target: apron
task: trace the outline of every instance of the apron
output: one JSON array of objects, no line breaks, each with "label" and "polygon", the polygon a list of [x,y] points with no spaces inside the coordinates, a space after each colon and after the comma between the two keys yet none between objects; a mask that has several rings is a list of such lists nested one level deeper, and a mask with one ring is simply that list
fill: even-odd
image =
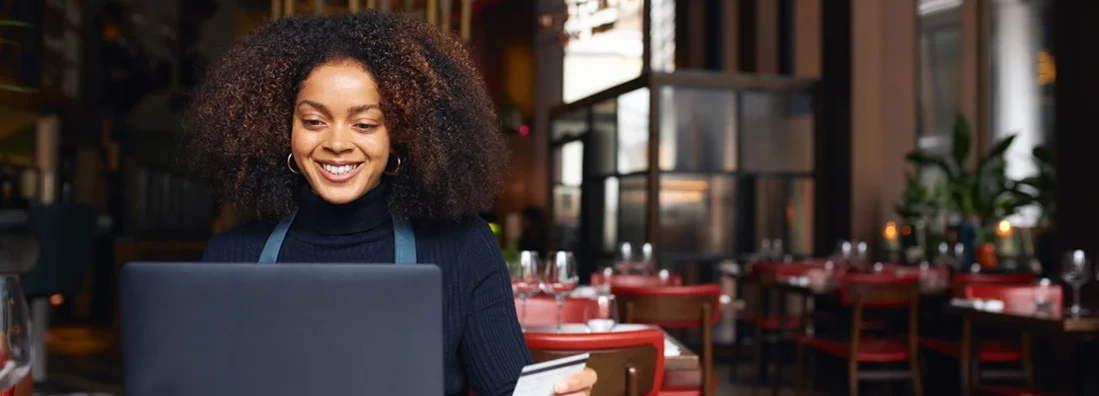
[{"label": "apron", "polygon": [[[394,255],[396,264],[415,264],[417,260],[416,245],[416,239],[412,226],[408,222],[394,218],[393,225],[395,250]],[[277,262],[279,253],[287,233],[297,214],[297,208],[291,214],[282,220],[270,234],[261,253],[258,263],[263,264],[272,264]]]}]

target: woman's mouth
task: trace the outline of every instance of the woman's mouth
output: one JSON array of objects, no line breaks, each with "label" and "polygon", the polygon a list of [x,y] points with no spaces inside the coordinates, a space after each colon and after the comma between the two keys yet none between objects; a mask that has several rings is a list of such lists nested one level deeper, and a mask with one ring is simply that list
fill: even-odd
[{"label": "woman's mouth", "polygon": [[327,162],[315,161],[323,177],[331,182],[340,183],[347,181],[357,174],[362,167],[362,162]]}]

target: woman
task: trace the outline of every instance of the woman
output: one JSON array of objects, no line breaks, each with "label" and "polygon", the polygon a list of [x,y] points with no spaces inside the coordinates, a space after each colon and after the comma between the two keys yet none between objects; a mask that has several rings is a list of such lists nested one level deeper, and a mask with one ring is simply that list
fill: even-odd
[{"label": "woman", "polygon": [[[499,135],[492,104],[460,41],[429,25],[384,12],[328,17],[289,17],[264,26],[234,47],[210,70],[203,85],[198,87],[186,121],[195,160],[213,179],[223,197],[240,208],[252,209],[262,220],[226,231],[210,240],[203,260],[217,262],[291,262],[434,263],[442,269],[446,299],[444,311],[446,395],[510,395],[522,367],[531,362],[516,316],[507,269],[492,231],[475,213],[490,207],[506,169],[506,149]],[[557,383],[558,395],[588,395],[597,377],[591,369]]]}]

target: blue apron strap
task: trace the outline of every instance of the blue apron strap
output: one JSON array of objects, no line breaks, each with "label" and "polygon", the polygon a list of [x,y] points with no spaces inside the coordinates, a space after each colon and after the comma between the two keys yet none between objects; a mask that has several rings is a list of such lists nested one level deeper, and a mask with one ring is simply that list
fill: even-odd
[{"label": "blue apron strap", "polygon": [[287,233],[297,214],[297,209],[294,209],[290,214],[279,223],[271,233],[268,238],[261,253],[258,263],[263,264],[272,264],[277,262],[280,250]]},{"label": "blue apron strap", "polygon": [[404,220],[394,218],[393,223],[395,250],[395,261],[397,265],[406,264],[414,264],[417,262],[416,241],[415,234],[411,224]]}]

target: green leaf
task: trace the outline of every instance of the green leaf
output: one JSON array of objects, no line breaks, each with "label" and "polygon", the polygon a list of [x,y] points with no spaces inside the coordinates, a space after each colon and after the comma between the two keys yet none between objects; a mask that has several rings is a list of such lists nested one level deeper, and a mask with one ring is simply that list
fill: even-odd
[{"label": "green leaf", "polygon": [[1042,163],[1047,164],[1053,164],[1054,160],[1052,151],[1049,147],[1045,146],[1037,146],[1032,149],[1032,154],[1036,159]]},{"label": "green leaf", "polygon": [[906,160],[912,163],[918,167],[936,167],[940,169],[951,179],[955,178],[958,172],[958,166],[945,158],[937,156],[933,156],[920,151],[915,151],[906,155]]},{"label": "green leaf", "polygon": [[982,166],[992,161],[998,160],[1002,160],[1006,152],[1017,136],[1013,134],[1005,137],[994,145],[987,155],[978,163],[978,172]]},{"label": "green leaf", "polygon": [[956,163],[960,165],[965,163],[969,153],[971,141],[971,134],[969,126],[963,115],[959,114],[955,118],[953,129],[953,158]]},{"label": "green leaf", "polygon": [[20,42],[8,39],[0,38],[0,45],[5,45],[5,44],[14,46],[18,47],[22,47]]}]

